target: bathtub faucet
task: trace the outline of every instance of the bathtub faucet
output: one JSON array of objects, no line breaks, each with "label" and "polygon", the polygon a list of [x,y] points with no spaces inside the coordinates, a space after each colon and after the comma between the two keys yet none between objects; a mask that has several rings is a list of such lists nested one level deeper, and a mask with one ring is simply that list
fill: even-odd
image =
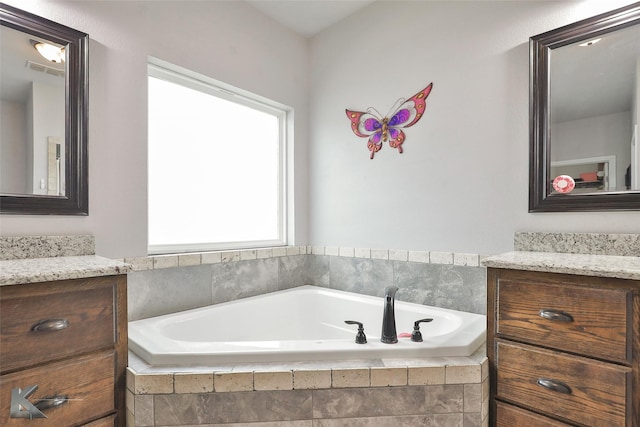
[{"label": "bathtub faucet", "polygon": [[381,342],[392,344],[398,342],[396,328],[394,307],[395,299],[395,295],[399,288],[395,286],[390,286],[385,288],[385,296],[382,327]]}]

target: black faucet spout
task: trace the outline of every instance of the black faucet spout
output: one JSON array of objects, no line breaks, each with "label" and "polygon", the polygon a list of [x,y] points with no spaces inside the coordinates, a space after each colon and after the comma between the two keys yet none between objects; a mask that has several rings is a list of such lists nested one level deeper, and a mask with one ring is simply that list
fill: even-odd
[{"label": "black faucet spout", "polygon": [[385,288],[385,296],[382,327],[381,342],[391,344],[398,342],[396,328],[394,307],[395,299],[395,295],[399,288],[395,286],[390,286]]}]

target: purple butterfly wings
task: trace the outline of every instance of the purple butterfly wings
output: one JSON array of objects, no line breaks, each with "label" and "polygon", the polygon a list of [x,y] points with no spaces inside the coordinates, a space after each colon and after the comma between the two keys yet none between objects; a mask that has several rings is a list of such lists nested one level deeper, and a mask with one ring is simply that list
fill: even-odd
[{"label": "purple butterfly wings", "polygon": [[432,88],[433,82],[424,89],[403,103],[391,114],[391,118],[385,117],[380,117],[372,113],[370,108],[368,112],[361,112],[346,109],[346,113],[351,122],[352,131],[359,137],[369,137],[367,145],[371,153],[369,158],[373,159],[375,153],[379,151],[382,147],[383,142],[388,141],[390,146],[398,149],[399,153],[403,152],[402,145],[405,139],[405,133],[399,128],[407,128],[418,122],[424,113],[427,98]]}]

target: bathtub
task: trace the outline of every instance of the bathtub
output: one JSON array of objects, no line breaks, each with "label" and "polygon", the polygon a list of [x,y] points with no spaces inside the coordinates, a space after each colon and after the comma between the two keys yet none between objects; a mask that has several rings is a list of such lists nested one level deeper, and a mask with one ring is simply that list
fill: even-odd
[{"label": "bathtub", "polygon": [[[383,312],[383,298],[362,295],[312,286],[302,286],[296,288],[156,317],[128,322],[129,349],[152,365],[179,365],[192,364],[205,365],[244,362],[270,362],[404,358],[419,358],[441,356],[469,356],[485,342],[486,316],[398,301],[394,305],[399,343],[387,344],[379,342]],[[402,335],[411,333],[415,320],[433,318],[433,322],[420,324],[423,342],[414,342]],[[357,326],[344,324],[345,319],[363,322],[368,343],[360,345],[355,342]]]}]

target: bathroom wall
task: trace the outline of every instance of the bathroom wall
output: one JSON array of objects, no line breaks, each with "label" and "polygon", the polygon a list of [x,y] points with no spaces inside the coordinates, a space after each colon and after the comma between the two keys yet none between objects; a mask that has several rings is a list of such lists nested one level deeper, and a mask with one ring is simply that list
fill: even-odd
[{"label": "bathroom wall", "polygon": [[[90,37],[89,58],[89,217],[2,215],[0,233],[4,236],[86,234],[95,235],[97,254],[115,258],[147,255],[147,57],[152,56],[173,63],[295,108],[295,196],[296,240],[307,244],[307,213],[308,59],[308,41],[278,24],[243,1],[81,1],[9,0],[5,3],[88,33]],[[193,184],[201,187],[203,195],[225,182],[202,182]]]},{"label": "bathroom wall", "polygon": [[[326,245],[489,254],[511,250],[514,231],[640,232],[640,212],[528,214],[528,37],[625,4],[632,1],[377,1],[308,41],[294,34],[242,1],[82,1],[8,0],[9,4],[90,33],[89,217],[3,215],[0,235],[94,234],[97,254],[114,258],[146,256],[146,62],[149,55],[173,62],[296,108],[295,160],[296,244]],[[344,109],[375,107],[384,114],[399,97],[409,97],[430,82],[434,83],[424,118],[408,130],[403,155],[386,145],[371,161],[365,141],[351,133]],[[198,183],[206,195],[214,183]]]},{"label": "bathroom wall", "polygon": [[[632,1],[377,1],[311,40],[311,84],[310,193],[310,239],[312,244],[381,247],[493,254],[511,249],[514,231],[612,232],[631,233],[640,231],[640,212],[590,213],[528,213],[528,165],[529,37],[626,4]],[[413,96],[430,82],[434,83],[422,120],[406,131],[403,155],[386,145],[370,161],[365,139],[353,135],[344,108],[364,110],[372,106],[385,115],[398,98]]]}]

